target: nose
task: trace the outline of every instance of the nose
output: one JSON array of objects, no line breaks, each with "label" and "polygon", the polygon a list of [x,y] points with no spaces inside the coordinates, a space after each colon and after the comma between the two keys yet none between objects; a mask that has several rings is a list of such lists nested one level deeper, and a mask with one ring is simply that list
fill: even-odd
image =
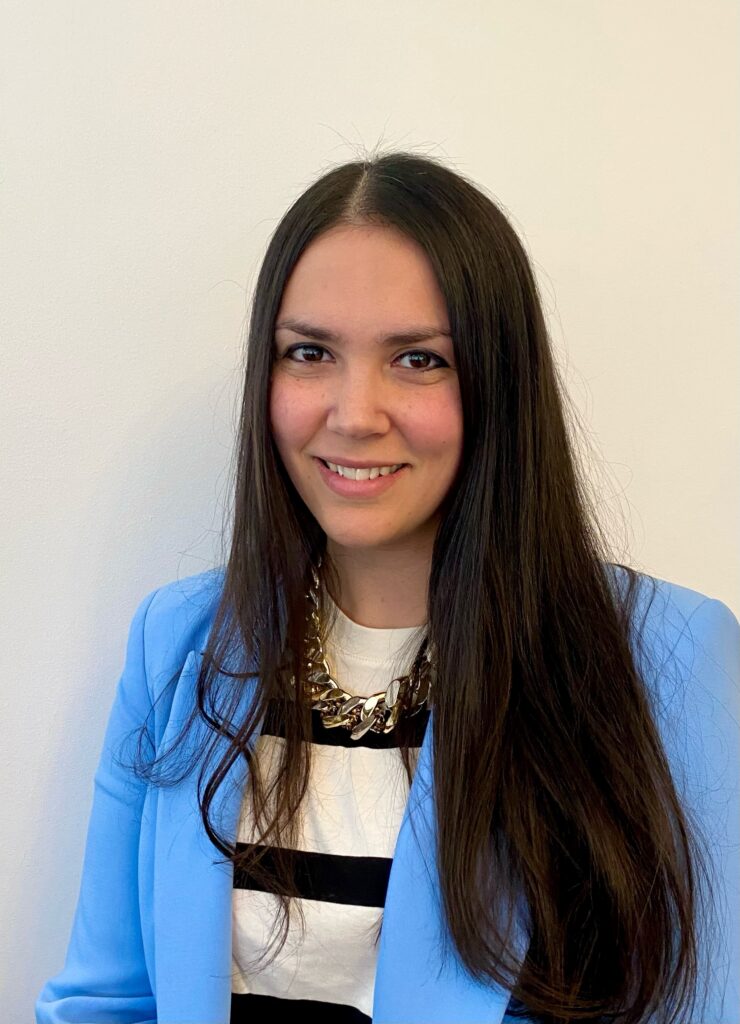
[{"label": "nose", "polygon": [[387,432],[391,417],[391,385],[383,382],[382,374],[362,366],[357,366],[334,378],[328,398],[327,428],[336,433],[352,437],[362,437],[375,433]]}]

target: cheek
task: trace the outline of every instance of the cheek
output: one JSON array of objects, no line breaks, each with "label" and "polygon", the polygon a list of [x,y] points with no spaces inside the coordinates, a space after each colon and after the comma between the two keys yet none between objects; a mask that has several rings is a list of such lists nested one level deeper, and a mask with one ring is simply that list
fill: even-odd
[{"label": "cheek", "polygon": [[416,410],[414,416],[413,434],[417,448],[445,459],[455,458],[462,450],[462,412],[458,398],[455,394],[442,398],[438,396],[434,403]]},{"label": "cheek", "polygon": [[299,390],[293,387],[283,379],[276,379],[271,386],[269,401],[269,413],[271,429],[277,444],[286,444],[299,439],[308,418],[308,410]]},{"label": "cheek", "polygon": [[280,385],[274,381],[271,383],[268,401],[268,412],[271,431],[276,441],[280,439],[282,435],[283,423],[284,419],[283,412],[285,405]]}]

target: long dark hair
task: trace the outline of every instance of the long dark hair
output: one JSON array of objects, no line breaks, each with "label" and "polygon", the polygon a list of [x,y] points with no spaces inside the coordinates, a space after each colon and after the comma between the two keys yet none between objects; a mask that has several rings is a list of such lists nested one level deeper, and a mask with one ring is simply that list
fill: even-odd
[{"label": "long dark hair", "polygon": [[[509,987],[532,1018],[552,1024],[614,1016],[625,1024],[635,1024],[656,1011],[666,1020],[691,1020],[698,980],[698,871],[706,872],[704,857],[679,800],[655,721],[651,694],[633,653],[642,638],[634,616],[637,593],[651,578],[608,558],[610,549],[575,453],[566,393],[559,380],[535,279],[523,245],[500,207],[472,182],[430,157],[395,151],[361,158],[332,169],[304,191],[280,221],[269,243],[257,282],[249,324],[230,539],[220,596],[197,680],[197,703],[181,736],[199,719],[206,720],[211,747],[202,753],[198,792],[204,827],[213,844],[239,869],[260,875],[259,852],[238,849],[216,830],[208,814],[216,792],[238,758],[251,763],[257,728],[272,698],[286,700],[285,740],[271,816],[257,771],[248,772],[248,789],[264,845],[276,845],[274,875],[262,874],[265,888],[284,894],[297,892],[279,847],[290,848],[297,809],[306,789],[310,756],[308,707],[287,699],[287,673],[299,674],[310,566],[323,556],[322,575],[331,594],[340,592],[324,534],[296,491],[280,460],[269,429],[268,400],[274,357],[274,323],[287,280],[303,250],[328,229],[341,224],[390,225],[423,246],[446,301],[461,391],[464,438],[459,473],[443,503],[429,579],[427,633],[437,652],[432,745],[442,907],[458,954],[473,976]],[[523,963],[514,962],[496,907],[514,905],[523,892],[530,915],[530,945]],[[178,744],[153,760],[140,753],[136,774],[155,785],[174,785],[194,768],[165,767]],[[244,721],[232,720],[245,678],[256,678],[255,698]],[[228,750],[207,778],[218,734],[229,736]],[[413,777],[404,723],[398,731],[409,783]],[[283,894],[280,948],[288,935],[288,897]],[[245,653],[240,670],[223,668],[236,650]]]}]

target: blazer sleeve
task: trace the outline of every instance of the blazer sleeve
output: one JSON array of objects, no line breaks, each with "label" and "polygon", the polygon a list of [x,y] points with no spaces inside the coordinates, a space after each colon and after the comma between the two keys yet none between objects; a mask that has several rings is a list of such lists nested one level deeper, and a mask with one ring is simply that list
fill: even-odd
[{"label": "blazer sleeve", "polygon": [[95,1024],[114,1021],[118,1024],[156,1024],[156,1004],[145,962],[139,911],[138,854],[141,816],[147,785],[117,763],[124,752],[126,761],[133,748],[125,746],[133,731],[144,723],[152,706],[145,668],[144,623],[156,589],[139,604],[130,626],[123,671],[118,682],[94,779],[93,801],[88,827],[80,887],[64,968],[46,983],[35,1004],[36,1024]]},{"label": "blazer sleeve", "polygon": [[[707,892],[702,881],[697,887],[713,911],[709,916],[710,934],[699,933],[700,970],[707,983],[706,1003],[702,1005],[703,986],[690,1024],[738,1024],[740,1020],[740,623],[727,605],[716,599],[706,598],[691,616],[687,627],[675,642],[662,670],[672,681],[678,676],[684,687],[679,699],[680,713],[676,726],[664,738],[669,742],[669,754],[692,816],[708,845],[711,892]],[[527,1008],[512,998],[501,1024],[533,1024],[534,1017],[516,1017],[508,1011]]]},{"label": "blazer sleeve", "polygon": [[711,893],[706,892],[702,881],[699,887],[713,907],[710,934],[700,935],[701,949],[708,971],[707,1003],[701,1018],[702,1024],[734,1024],[740,1020],[740,624],[730,608],[719,600],[707,599],[692,617],[690,624],[694,639],[692,674],[692,695],[688,695],[684,709],[685,727],[684,737],[691,760],[688,789],[695,818],[708,842]]}]

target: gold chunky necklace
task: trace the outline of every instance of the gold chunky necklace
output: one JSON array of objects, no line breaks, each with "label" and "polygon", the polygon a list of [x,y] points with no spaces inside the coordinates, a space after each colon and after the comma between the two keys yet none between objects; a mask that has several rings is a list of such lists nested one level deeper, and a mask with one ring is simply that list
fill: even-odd
[{"label": "gold chunky necklace", "polygon": [[[303,654],[303,694],[314,710],[319,710],[325,728],[343,727],[351,730],[351,739],[358,740],[369,731],[390,733],[402,716],[408,718],[418,713],[425,705],[431,703],[430,696],[434,675],[430,645],[426,638],[409,674],[394,678],[385,690],[366,696],[353,695],[345,691],[333,677],[327,663],[322,641],[319,597],[320,581],[318,573],[322,560],[320,556],[317,567],[311,566],[313,584],[306,594],[309,604]],[[291,683],[295,688],[295,677],[291,675]]]}]

